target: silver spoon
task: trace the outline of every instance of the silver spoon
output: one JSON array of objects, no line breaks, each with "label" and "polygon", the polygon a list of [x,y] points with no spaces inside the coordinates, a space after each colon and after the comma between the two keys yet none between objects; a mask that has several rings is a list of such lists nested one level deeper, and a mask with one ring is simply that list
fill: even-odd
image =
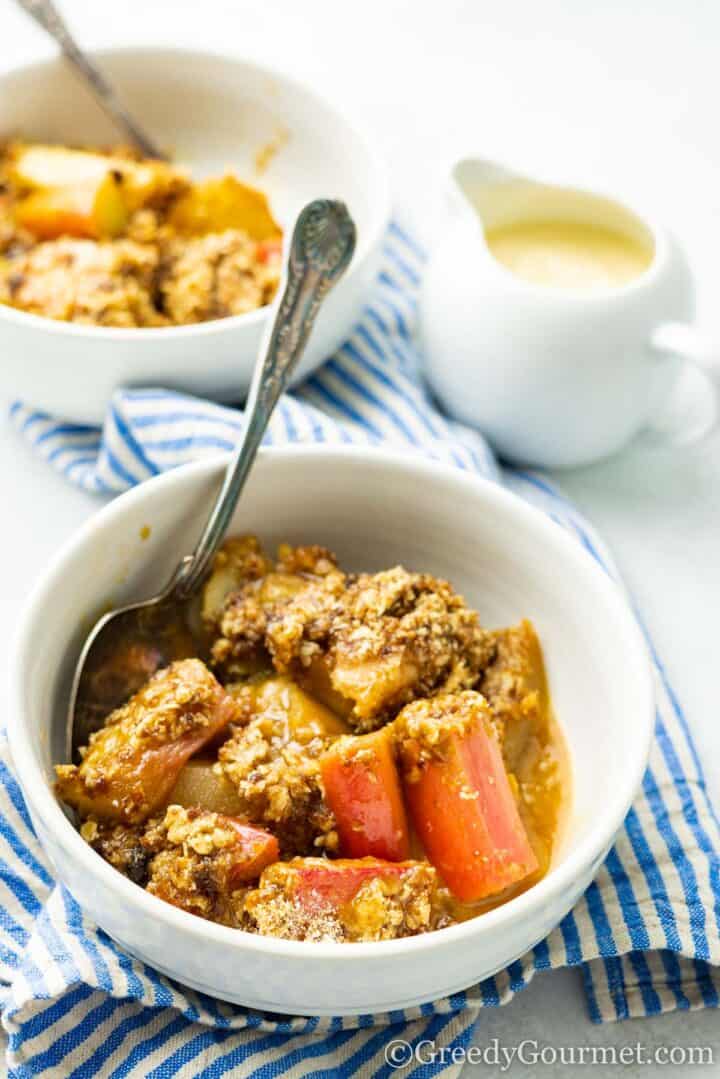
[{"label": "silver spoon", "polygon": [[112,86],[97,66],[78,45],[52,0],[17,0],[18,4],[58,43],[64,55],[87,84],[99,106],[125,134],[136,148],[145,156],[165,160],[166,156],[140,126],[125,107]]},{"label": "silver spoon", "polygon": [[199,588],[229,524],[273,410],[300,359],[323,299],[349,265],[355,248],[356,232],[354,223],[343,202],[316,199],[300,212],[291,239],[284,283],[280,288],[273,323],[256,363],[244,415],[244,427],[238,445],[228,463],[223,484],[193,553],[183,558],[163,589],[151,599],[115,610],[101,617],[89,634],[76,665],[68,709],[66,734],[67,760],[72,760],[75,752],[102,723],[110,712],[130,697],[151,674],[142,658],[152,647],[165,663],[194,653],[177,640],[175,628],[183,619],[189,597]]}]

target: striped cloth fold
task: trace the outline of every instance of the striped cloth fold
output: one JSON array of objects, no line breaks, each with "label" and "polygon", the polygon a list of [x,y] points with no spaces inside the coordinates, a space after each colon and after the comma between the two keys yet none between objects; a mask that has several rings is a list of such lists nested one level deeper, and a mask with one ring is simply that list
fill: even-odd
[{"label": "striped cloth fold", "polygon": [[[657,696],[657,727],[649,767],[616,844],[581,901],[549,937],[501,973],[452,998],[390,1014],[327,1019],[272,1016],[220,1002],[184,988],[123,953],[104,932],[88,922],[68,890],[56,884],[34,833],[4,744],[0,746],[0,1001],[12,1075],[139,1077],[302,1076],[457,1075],[461,1066],[449,1051],[436,1064],[417,1062],[395,1070],[384,1055],[393,1038],[449,1049],[467,1048],[480,1010],[505,1004],[539,972],[569,965],[582,968],[591,1019],[596,1022],[718,1005],[720,986],[720,832],[686,720],[651,641]],[[538,474],[500,469],[481,436],[441,416],[421,383],[413,334],[422,256],[410,238],[393,225],[376,291],[350,339],[309,381],[279,404],[265,441],[392,443],[490,476],[537,505],[574,534],[611,575],[617,576],[605,547],[575,509]],[[15,427],[54,468],[87,491],[114,494],[176,465],[232,448],[243,420],[240,412],[176,393],[143,389],[116,392],[102,430],[64,423],[17,402],[10,411]]]}]

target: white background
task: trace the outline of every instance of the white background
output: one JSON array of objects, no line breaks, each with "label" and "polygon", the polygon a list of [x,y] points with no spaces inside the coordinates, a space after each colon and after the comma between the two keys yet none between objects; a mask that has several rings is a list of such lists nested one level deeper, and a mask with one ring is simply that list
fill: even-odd
[{"label": "white background", "polygon": [[[441,179],[454,156],[474,151],[525,168],[619,191],[670,225],[685,244],[698,277],[699,321],[720,340],[720,250],[720,7],[715,0],[384,0],[349,3],[336,0],[202,0],[124,0],[64,0],[63,9],[83,40],[90,45],[121,43],[205,44],[283,67],[330,96],[373,133],[390,164],[396,204],[426,242],[442,223]],[[720,805],[720,725],[717,708],[720,499],[720,437],[697,448],[654,456],[635,453],[561,477],[565,488],[605,535],[641,608],[689,716],[716,801]],[[100,503],[71,488],[32,456],[3,422],[0,432],[0,553],[4,570],[0,598],[0,655],[5,658],[28,587],[57,547]],[[476,1040],[513,1046],[526,1037],[551,1045],[713,1045],[715,1067],[666,1068],[669,1076],[716,1074],[720,1060],[720,1019],[717,1012],[678,1014],[597,1028],[588,1021],[579,973],[543,975],[509,1007],[481,1015]],[[42,35],[6,0],[0,9],[0,66],[5,67],[50,51]],[[512,1076],[573,1073],[573,1069],[513,1066]],[[489,1068],[467,1066],[466,1075],[491,1074]],[[592,1075],[616,1075],[613,1067],[597,1066]],[[629,1076],[654,1070],[629,1067]]]}]

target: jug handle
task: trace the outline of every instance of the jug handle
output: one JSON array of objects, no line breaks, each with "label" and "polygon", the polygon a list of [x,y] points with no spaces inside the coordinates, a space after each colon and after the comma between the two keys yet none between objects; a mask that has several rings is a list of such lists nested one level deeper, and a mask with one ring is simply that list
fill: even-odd
[{"label": "jug handle", "polygon": [[678,322],[670,322],[662,325],[656,329],[652,336],[651,342],[653,349],[661,354],[671,354],[679,356],[701,368],[715,384],[720,382],[720,342],[714,340],[706,333],[689,324]]},{"label": "jug handle", "polygon": [[[651,349],[658,359],[678,362],[682,365],[688,365],[697,371],[705,384],[706,392],[683,411],[690,412],[690,417],[685,416],[682,425],[663,423],[662,410],[637,437],[636,441],[647,448],[671,448],[703,441],[715,430],[720,419],[720,342],[693,326],[678,322],[669,322],[658,327],[651,336]],[[670,392],[670,405],[677,394],[677,388]]]}]

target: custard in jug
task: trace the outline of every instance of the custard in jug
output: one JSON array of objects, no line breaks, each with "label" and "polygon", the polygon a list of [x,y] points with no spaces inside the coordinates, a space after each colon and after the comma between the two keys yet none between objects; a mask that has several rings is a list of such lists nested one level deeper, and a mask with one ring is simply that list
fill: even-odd
[{"label": "custard in jug", "polygon": [[653,251],[638,240],[614,229],[590,223],[567,220],[524,220],[491,227],[486,232],[487,244],[494,257],[517,276],[531,283],[556,288],[587,290],[622,287],[646,271],[653,259]]}]

